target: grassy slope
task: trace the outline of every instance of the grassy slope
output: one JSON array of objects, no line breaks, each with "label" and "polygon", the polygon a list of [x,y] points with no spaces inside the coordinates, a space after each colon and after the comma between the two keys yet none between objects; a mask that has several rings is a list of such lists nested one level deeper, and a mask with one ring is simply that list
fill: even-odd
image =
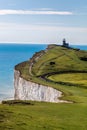
[{"label": "grassy slope", "polygon": [[[63,70],[61,71],[66,70],[87,70],[87,62],[85,62],[79,59],[78,57],[80,57],[81,55],[81,57],[86,55],[87,57],[87,52],[79,51],[74,50],[61,47],[56,47],[50,50],[43,56],[38,60],[39,61],[35,63],[33,67],[33,70],[32,70],[34,74],[38,76],[39,75],[41,75],[45,73],[60,71]],[[48,63],[52,62],[50,61],[55,62],[55,65],[52,66]]]},{"label": "grassy slope", "polygon": [[[48,103],[44,103],[34,102],[33,101],[34,105],[21,105],[23,104],[15,105],[0,105],[0,130],[7,130],[11,129],[16,130],[30,130],[28,129],[37,130],[86,130],[87,128],[87,88],[77,86],[73,86],[63,85],[47,82],[36,77],[39,75],[41,75],[46,73],[59,71],[64,70],[62,71],[69,70],[86,70],[87,72],[87,61],[84,61],[80,60],[80,57],[87,57],[87,52],[71,50],[67,50],[66,48],[59,47],[55,47],[44,54],[34,65],[32,69],[32,71],[34,75],[32,76],[29,75],[29,63],[28,61],[18,65],[16,67],[17,70],[20,70],[21,74],[21,76],[28,80],[29,80],[50,86],[62,91],[65,95],[61,99],[71,100],[77,103],[69,104],[61,103],[63,104]],[[69,78],[68,76],[70,83],[72,80],[70,79],[74,78],[73,82],[76,82],[75,77],[77,74],[77,79],[79,80],[80,78],[80,83],[78,84],[82,84],[82,82],[85,78],[84,74],[79,74],[77,73],[75,76],[74,74],[70,74]],[[62,79],[65,83],[66,75],[66,74],[61,75],[60,73],[60,75],[55,75],[54,77],[50,77],[56,81],[58,76],[58,79],[62,77]],[[51,62],[55,62],[55,65],[50,65],[49,63]],[[85,81],[85,85],[87,86],[87,84]]]},{"label": "grassy slope", "polygon": [[62,104],[44,103],[36,103],[35,101],[34,105],[0,105],[0,130],[10,130],[8,129],[15,130],[86,130],[87,128],[87,105],[85,104]]},{"label": "grassy slope", "polygon": [[48,77],[49,79],[55,81],[59,81],[67,83],[68,82],[69,83],[78,84],[78,86],[81,85],[82,85],[82,86],[87,88],[87,73],[70,73],[66,74],[56,74]]}]

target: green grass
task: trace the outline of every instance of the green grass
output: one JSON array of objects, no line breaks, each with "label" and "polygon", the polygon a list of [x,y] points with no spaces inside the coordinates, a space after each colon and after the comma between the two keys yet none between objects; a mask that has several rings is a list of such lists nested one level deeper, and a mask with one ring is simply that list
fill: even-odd
[{"label": "green grass", "polygon": [[[33,75],[31,76],[29,72],[29,70],[30,62],[28,61],[22,63],[16,66],[15,69],[20,71],[21,75],[21,77],[25,78],[26,80],[30,80],[37,83],[52,87],[63,92],[63,96],[59,99],[66,100],[74,102],[72,103],[55,103],[35,102],[28,102],[22,101],[24,102],[18,101],[10,101],[0,105],[0,130],[51,130],[87,130],[87,73],[82,73],[83,70],[83,72],[87,72],[87,61],[81,60],[81,58],[86,59],[87,57],[87,51],[79,51],[71,49],[64,48],[59,46],[55,46],[47,52],[35,62],[31,70]],[[60,72],[67,71],[69,72],[60,74],[52,75],[49,77],[45,77],[48,78],[54,82],[49,82],[41,79],[37,76],[49,73],[58,72]],[[50,66],[50,62],[55,62],[55,64]],[[77,71],[77,73],[72,73],[69,71]],[[59,81],[63,82],[63,84],[58,84]],[[35,60],[35,54],[32,60]],[[78,71],[82,71],[79,74]]]},{"label": "green grass", "polygon": [[[80,61],[80,57],[85,57],[83,56],[87,55],[87,52],[79,51],[74,50],[61,47],[54,47],[54,48],[45,53],[38,61],[38,62],[35,63],[32,69],[32,71],[36,76],[51,72],[54,72],[64,70],[87,70],[87,62],[85,62],[81,60]],[[55,62],[55,65],[51,66],[49,63],[52,61]]]},{"label": "green grass", "polygon": [[83,103],[75,104],[67,104],[63,103],[61,104],[49,103],[45,103],[33,102],[34,105],[24,105],[20,104],[10,105],[0,105],[0,130],[10,130],[8,129],[15,130],[86,130],[87,128],[87,105]]},{"label": "green grass", "polygon": [[53,81],[59,82],[62,81],[60,82],[65,82],[66,84],[66,82],[80,85],[87,86],[87,73],[68,73],[64,74],[56,74],[48,77],[49,79]]}]

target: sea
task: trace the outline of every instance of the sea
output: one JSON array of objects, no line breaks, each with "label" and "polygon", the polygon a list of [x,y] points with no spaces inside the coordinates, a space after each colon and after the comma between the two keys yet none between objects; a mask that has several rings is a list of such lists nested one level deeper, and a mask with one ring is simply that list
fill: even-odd
[{"label": "sea", "polygon": [[[4,43],[0,44],[0,101],[5,100],[14,99],[14,68],[16,64],[17,66],[17,64],[30,59],[33,55],[36,51],[37,52],[41,50],[44,50],[47,46],[47,44],[12,44],[14,43],[6,44],[8,43],[4,44],[2,44]],[[84,45],[72,45],[72,47],[81,49],[82,50],[87,50],[87,45],[83,46]]]}]

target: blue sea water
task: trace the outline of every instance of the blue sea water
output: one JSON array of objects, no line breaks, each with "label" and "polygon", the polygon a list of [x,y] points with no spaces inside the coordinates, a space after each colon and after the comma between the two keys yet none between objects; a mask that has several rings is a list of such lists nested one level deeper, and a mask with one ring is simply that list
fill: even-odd
[{"label": "blue sea water", "polygon": [[36,52],[41,51],[39,50],[43,50],[45,49],[47,45],[41,44],[0,44],[0,100],[2,100],[12,98],[14,97],[14,81],[13,83],[14,75],[14,66],[19,63],[27,60],[32,57],[32,55]]},{"label": "blue sea water", "polygon": [[[14,75],[14,66],[19,63],[27,60],[32,57],[32,55],[36,52],[41,51],[39,50],[43,50],[48,46],[45,44],[0,44],[0,100],[2,100],[9,99],[14,97],[14,81],[13,83]],[[83,50],[87,50],[87,46],[72,46],[78,48],[79,48]]]}]

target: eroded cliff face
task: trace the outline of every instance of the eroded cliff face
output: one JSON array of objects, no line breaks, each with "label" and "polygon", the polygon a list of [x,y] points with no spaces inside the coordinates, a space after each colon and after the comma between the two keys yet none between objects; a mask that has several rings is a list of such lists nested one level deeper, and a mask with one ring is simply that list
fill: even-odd
[{"label": "eroded cliff face", "polygon": [[24,79],[20,77],[20,72],[16,70],[15,69],[14,76],[14,84],[15,92],[15,96],[14,96],[16,100],[27,100],[38,101],[53,102],[57,102],[55,103],[60,102],[61,102],[63,101],[58,99],[60,96],[61,98],[62,93],[59,91],[53,88],[45,86],[38,84],[28,81],[27,81]]}]

